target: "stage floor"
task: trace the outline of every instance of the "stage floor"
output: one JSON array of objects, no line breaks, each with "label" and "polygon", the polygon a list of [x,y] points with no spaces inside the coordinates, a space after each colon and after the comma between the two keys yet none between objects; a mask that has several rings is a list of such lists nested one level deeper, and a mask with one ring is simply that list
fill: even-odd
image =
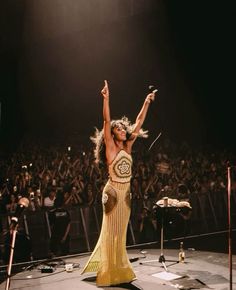
[{"label": "stage floor", "polygon": [[[167,273],[159,261],[160,253],[160,249],[149,249],[143,254],[137,249],[128,250],[129,258],[140,258],[132,263],[133,268],[137,277],[137,279],[131,283],[112,287],[97,287],[95,281],[95,274],[87,274],[81,275],[80,273],[88,258],[88,255],[68,256],[58,260],[49,263],[54,269],[53,273],[41,273],[41,268],[46,265],[45,263],[36,265],[13,276],[11,279],[10,289],[32,290],[71,290],[110,289],[114,290],[119,289],[165,290],[172,289],[213,289],[224,290],[229,289],[229,276],[228,255],[226,254],[191,250],[185,250],[186,257],[184,263],[176,263],[178,256],[178,249],[168,249],[164,250],[165,264],[168,270]],[[233,279],[236,277],[236,257],[234,254],[233,259]],[[72,272],[66,272],[64,263],[74,265]],[[5,281],[0,286],[0,290],[5,288]],[[233,289],[236,289],[236,281],[233,280]]]}]

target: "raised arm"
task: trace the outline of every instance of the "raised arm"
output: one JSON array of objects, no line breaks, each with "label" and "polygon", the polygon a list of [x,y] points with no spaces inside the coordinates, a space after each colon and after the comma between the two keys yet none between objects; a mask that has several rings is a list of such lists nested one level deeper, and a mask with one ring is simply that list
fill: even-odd
[{"label": "raised arm", "polygon": [[103,96],[103,112],[104,126],[103,124],[104,132],[104,138],[106,146],[112,146],[114,143],[111,133],[111,126],[110,121],[111,123],[110,115],[109,96],[109,90],[108,83],[105,79],[105,84],[101,92],[101,93]]},{"label": "raised arm", "polygon": [[138,115],[137,115],[133,131],[130,139],[131,143],[133,143],[137,137],[140,129],[141,129],[142,126],[146,117],[149,106],[152,101],[154,101],[155,97],[155,92],[149,93],[146,97],[142,107]]}]

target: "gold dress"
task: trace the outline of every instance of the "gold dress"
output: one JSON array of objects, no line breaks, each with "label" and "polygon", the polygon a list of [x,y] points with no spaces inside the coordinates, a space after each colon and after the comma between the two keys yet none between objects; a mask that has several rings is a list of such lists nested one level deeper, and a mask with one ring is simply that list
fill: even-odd
[{"label": "gold dress", "polygon": [[127,255],[126,248],[126,239],[127,229],[131,208],[131,200],[130,185],[132,161],[132,156],[123,150],[120,150],[108,168],[109,172],[109,179],[104,188],[102,196],[103,212],[103,218],[101,232],[96,246],[90,258],[82,272],[97,272],[97,278],[96,280],[97,286],[106,286],[115,285],[123,283],[131,282],[135,277],[132,267]]}]

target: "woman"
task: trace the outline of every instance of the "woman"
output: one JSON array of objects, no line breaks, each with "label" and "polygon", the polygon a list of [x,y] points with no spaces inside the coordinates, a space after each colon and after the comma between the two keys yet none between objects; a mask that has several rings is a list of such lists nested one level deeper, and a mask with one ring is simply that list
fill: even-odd
[{"label": "woman", "polygon": [[102,198],[103,208],[103,218],[102,227],[99,239],[93,252],[82,273],[87,272],[97,272],[97,286],[108,286],[131,282],[135,276],[128,258],[126,250],[126,237],[127,227],[130,215],[131,207],[131,200],[130,185],[132,161],[131,152],[132,146],[137,137],[147,137],[147,132],[143,131],[141,128],[146,116],[150,102],[154,100],[155,94],[153,93],[148,94],[133,126],[125,116],[120,120],[111,121],[110,117],[109,96],[109,90],[107,80],[105,84],[101,92],[103,99],[103,110],[104,126],[102,131],[96,130],[95,137],[91,138],[96,145],[95,152],[96,161],[104,162],[108,166],[109,178],[103,190]]}]

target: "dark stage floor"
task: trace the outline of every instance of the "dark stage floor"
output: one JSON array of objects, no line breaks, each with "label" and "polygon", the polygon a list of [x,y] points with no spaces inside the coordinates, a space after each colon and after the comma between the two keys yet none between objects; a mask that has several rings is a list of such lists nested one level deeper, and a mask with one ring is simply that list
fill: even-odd
[{"label": "dark stage floor", "polygon": [[[145,249],[146,253],[140,252],[140,249],[128,249],[129,258],[140,258],[132,263],[137,279],[130,284],[108,287],[100,287],[100,289],[133,289],[152,290],[156,289],[160,290],[177,289],[213,289],[224,290],[229,289],[229,278],[228,255],[224,253],[219,253],[195,250],[193,249],[185,250],[186,256],[185,263],[175,263],[178,258],[178,249],[164,249],[164,256],[166,260],[167,273],[159,261],[160,253],[160,249]],[[54,267],[53,273],[41,273],[41,268],[44,264],[38,265],[14,275],[11,279],[11,283],[10,290],[19,289],[24,290],[28,289],[41,290],[51,290],[80,289],[84,290],[93,289],[97,289],[93,274],[80,275],[82,267],[86,262],[89,255],[68,256],[63,259],[56,260],[49,265]],[[73,272],[66,272],[64,263],[69,264],[73,264]],[[233,277],[236,277],[236,257],[234,254],[233,259]],[[0,285],[0,289],[5,289],[5,281]],[[236,289],[236,281],[233,281],[233,289]]]}]

